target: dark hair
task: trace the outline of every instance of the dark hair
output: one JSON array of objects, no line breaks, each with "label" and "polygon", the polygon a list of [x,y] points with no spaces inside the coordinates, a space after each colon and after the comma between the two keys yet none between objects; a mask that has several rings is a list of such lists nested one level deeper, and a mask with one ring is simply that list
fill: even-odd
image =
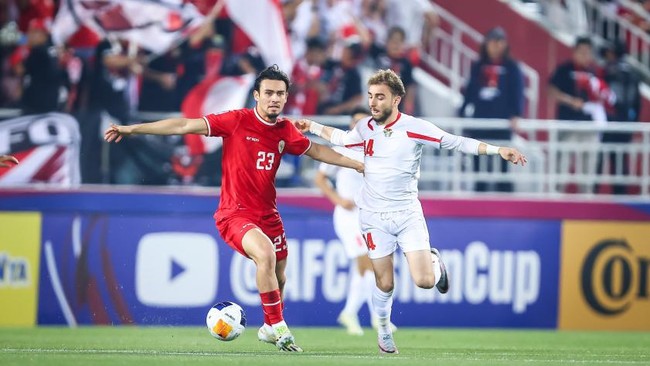
[{"label": "dark hair", "polygon": [[[501,40],[507,42],[507,37],[505,31],[500,27],[495,27],[487,32],[481,45],[479,51],[479,59],[484,62],[490,61],[490,59],[487,50],[487,46],[488,42],[492,40],[497,41]],[[502,56],[502,60],[507,60],[511,59],[510,50],[510,46],[508,42]]]},{"label": "dark hair", "polygon": [[311,37],[306,40],[306,46],[308,50],[315,49],[325,50],[327,48],[321,39],[317,37]]},{"label": "dark hair", "polygon": [[590,37],[586,36],[581,36],[577,38],[574,45],[574,49],[575,49],[582,45],[587,45],[585,46],[593,47],[593,43]]},{"label": "dark hair", "polygon": [[350,115],[352,117],[357,114],[361,114],[370,115],[370,112],[366,107],[362,106],[356,106],[351,110]]},{"label": "dark hair", "polygon": [[612,51],[616,57],[620,59],[620,58],[624,57],[627,52],[626,46],[623,42],[619,40],[614,41],[605,43],[605,44],[600,50],[600,56],[604,58],[607,52]]},{"label": "dark hair", "polygon": [[404,29],[398,26],[392,26],[394,27],[389,28],[386,39],[390,39],[394,34],[398,34],[401,35],[402,40],[405,40],[406,38],[406,34]]},{"label": "dark hair", "polygon": [[264,80],[279,80],[284,82],[288,91],[290,86],[290,82],[289,78],[286,73],[279,69],[278,65],[274,64],[261,71],[258,75],[255,81],[254,86],[254,90],[259,92],[261,83]]}]

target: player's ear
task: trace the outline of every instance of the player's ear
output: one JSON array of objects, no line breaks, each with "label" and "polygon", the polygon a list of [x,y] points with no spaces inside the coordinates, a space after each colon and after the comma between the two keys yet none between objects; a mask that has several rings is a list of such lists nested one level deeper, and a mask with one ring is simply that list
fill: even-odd
[{"label": "player's ear", "polygon": [[394,106],[398,106],[400,104],[402,97],[400,96],[396,96],[394,99],[393,104]]},{"label": "player's ear", "polygon": [[253,94],[254,99],[257,103],[259,100],[259,95],[260,97],[259,91],[255,90],[254,89]]}]

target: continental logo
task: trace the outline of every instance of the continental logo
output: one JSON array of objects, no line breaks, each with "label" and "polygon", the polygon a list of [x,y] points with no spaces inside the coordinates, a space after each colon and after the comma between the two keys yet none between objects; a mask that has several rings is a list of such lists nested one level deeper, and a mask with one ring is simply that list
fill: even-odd
[{"label": "continental logo", "polygon": [[650,330],[650,278],[650,246],[648,242],[650,235],[650,224],[643,222],[568,221],[563,224],[561,256],[559,325],[561,329],[628,330]]},{"label": "continental logo", "polygon": [[586,301],[593,310],[604,315],[616,315],[624,312],[629,309],[635,299],[642,300],[648,298],[648,281],[650,258],[635,256],[632,247],[623,239],[607,239],[598,243],[588,254],[582,267],[582,292]]}]

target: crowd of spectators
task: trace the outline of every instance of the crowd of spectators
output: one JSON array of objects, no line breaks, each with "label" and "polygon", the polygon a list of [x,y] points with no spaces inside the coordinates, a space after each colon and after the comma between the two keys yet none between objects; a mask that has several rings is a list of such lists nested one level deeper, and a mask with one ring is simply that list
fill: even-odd
[{"label": "crowd of spectators", "polygon": [[[133,121],[138,111],[178,113],[188,92],[208,75],[239,75],[258,72],[266,66],[260,52],[246,35],[229,17],[226,10],[215,6],[218,0],[190,0],[208,19],[176,47],[161,55],[154,55],[135,45],[113,37],[102,38],[86,27],[82,27],[63,45],[53,45],[49,30],[61,0],[2,0],[0,4],[0,108],[18,108],[25,114],[61,111],[78,116],[82,136],[82,174],[84,183],[139,183],[166,184],[153,169],[133,178],[131,165],[148,165],[127,144],[112,145],[109,155],[101,142],[100,129],[109,121],[127,124]],[[291,115],[347,115],[358,106],[364,104],[363,69],[391,68],[401,76],[407,90],[401,109],[406,113],[418,115],[417,90],[411,71],[418,65],[421,45],[427,43],[440,21],[429,0],[282,0],[282,10],[295,62],[291,74],[292,84],[285,113]],[[600,53],[604,61],[600,66],[595,63],[593,45],[588,38],[578,38],[572,59],[560,65],[549,82],[551,95],[558,103],[557,119],[637,121],[639,114],[638,76],[624,60],[625,44],[614,42],[605,46]],[[466,134],[479,139],[511,140],[513,133],[519,133],[518,122],[524,110],[523,77],[517,61],[511,57],[506,32],[498,26],[487,32],[478,59],[472,66],[459,115],[464,117],[508,119],[512,128],[501,130],[467,130]],[[476,190],[513,191],[512,184],[505,183],[490,187],[484,182],[477,182]],[[638,18],[638,13],[616,10],[621,16],[649,29],[647,18]],[[606,134],[602,142],[628,141],[630,135]],[[612,156],[597,162],[599,170],[608,159],[610,168],[616,164]],[[506,171],[506,166],[487,166],[488,170]],[[640,5],[650,11],[650,0],[642,0]],[[558,1],[559,6],[568,6],[572,1]],[[614,193],[622,193],[623,188],[617,186]]]}]

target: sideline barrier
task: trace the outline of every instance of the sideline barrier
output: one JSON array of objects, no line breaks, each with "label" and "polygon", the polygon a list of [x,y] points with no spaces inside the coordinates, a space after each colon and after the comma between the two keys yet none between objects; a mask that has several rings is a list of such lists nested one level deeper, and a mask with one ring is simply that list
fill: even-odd
[{"label": "sideline barrier", "polygon": [[[252,325],[262,322],[252,263],[232,251],[219,237],[211,216],[218,203],[213,193],[179,193],[178,189],[149,193],[132,192],[1,190],[0,197],[0,224],[4,230],[0,240],[1,259],[29,257],[29,242],[41,254],[28,260],[27,273],[35,293],[29,298],[20,297],[7,281],[17,260],[2,260],[0,299],[31,316],[22,317],[20,325],[41,324],[91,324],[202,325],[206,311],[216,301],[231,300],[243,305]],[[396,289],[393,321],[401,326],[518,327],[581,329],[650,329],[647,319],[648,250],[642,244],[649,234],[650,204],[632,204],[481,199],[451,199],[432,196],[422,199],[432,244],[442,250],[452,281],[452,290],[446,295],[413,287],[403,254],[396,254]],[[333,326],[345,299],[348,271],[347,258],[332,229],[332,207],[325,199],[306,192],[280,191],[278,197],[290,247],[286,293],[286,317],[291,324],[307,326]],[[25,244],[6,232],[32,233]],[[584,267],[594,268],[591,282],[584,283]],[[38,312],[27,305],[38,296]],[[595,246],[616,239],[599,253]],[[0,325],[11,325],[12,319],[0,318]],[[369,324],[365,309],[361,318],[363,324]],[[30,218],[24,224],[15,223],[22,217]],[[598,306],[614,314],[598,313]],[[586,262],[595,251],[593,265]]]}]

